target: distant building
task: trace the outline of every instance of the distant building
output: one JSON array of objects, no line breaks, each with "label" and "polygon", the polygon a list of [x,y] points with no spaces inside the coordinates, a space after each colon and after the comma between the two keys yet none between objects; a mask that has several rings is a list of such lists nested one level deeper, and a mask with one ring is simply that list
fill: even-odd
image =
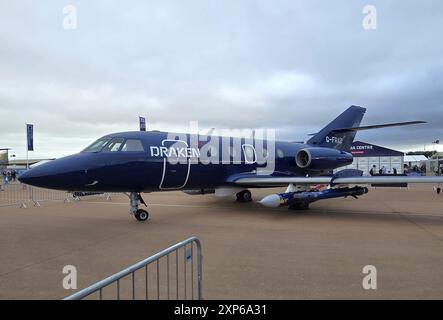
[{"label": "distant building", "polygon": [[22,169],[27,167],[27,163],[30,166],[43,161],[54,160],[54,158],[50,159],[47,158],[43,159],[16,159],[14,154],[13,156],[12,154],[13,159],[8,159],[10,158],[9,153],[10,148],[0,148],[0,168],[18,169]]},{"label": "distant building", "polygon": [[12,168],[16,167],[21,168],[26,168],[27,162],[29,165],[29,166],[33,165],[37,163],[50,160],[55,160],[53,159],[28,159],[30,160],[22,159],[17,159],[15,160],[9,160],[8,164],[8,168]]},{"label": "distant building", "polygon": [[0,148],[0,168],[5,166],[8,165],[8,160],[9,158],[8,153],[9,149],[7,148]]},{"label": "distant building", "polygon": [[426,171],[427,175],[435,175],[438,171],[441,175],[442,174],[443,164],[443,154],[442,152],[438,152],[432,156],[433,157],[424,162],[426,166]]},{"label": "distant building", "polygon": [[426,156],[422,155],[405,155],[404,158],[404,163],[409,166],[408,167],[412,168],[412,167],[416,166],[420,167],[423,163],[427,161],[428,159]]},{"label": "distant building", "polygon": [[345,168],[363,170],[364,175],[368,175],[371,168],[375,165],[377,174],[380,168],[385,167],[387,173],[393,173],[394,169],[395,168],[399,174],[403,173],[404,159],[404,153],[402,152],[371,144],[359,141],[355,141],[352,145],[350,151],[354,158],[353,163]]},{"label": "distant building", "polygon": [[19,174],[23,173],[22,172],[27,170],[27,162],[29,163],[30,168],[41,163],[42,163],[53,160],[54,159],[29,159],[28,161],[26,159],[17,159],[13,160],[9,160],[7,165],[0,166],[1,169],[14,170]]}]

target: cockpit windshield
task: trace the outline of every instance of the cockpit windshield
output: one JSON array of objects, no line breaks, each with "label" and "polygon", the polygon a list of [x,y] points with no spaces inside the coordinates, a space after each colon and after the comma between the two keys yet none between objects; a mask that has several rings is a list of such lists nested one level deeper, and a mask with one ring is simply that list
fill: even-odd
[{"label": "cockpit windshield", "polygon": [[112,139],[110,138],[100,138],[85,149],[81,152],[92,152],[92,153],[96,152],[100,152],[105,145]]},{"label": "cockpit windshield", "polygon": [[124,138],[115,138],[105,146],[102,150],[104,152],[117,152],[121,149],[120,148],[125,140]]},{"label": "cockpit windshield", "polygon": [[88,152],[92,153],[105,152],[143,152],[144,148],[141,140],[137,139],[127,139],[120,137],[114,137],[116,138],[108,137],[104,137],[106,138],[101,138],[96,141],[89,146],[81,152]]}]

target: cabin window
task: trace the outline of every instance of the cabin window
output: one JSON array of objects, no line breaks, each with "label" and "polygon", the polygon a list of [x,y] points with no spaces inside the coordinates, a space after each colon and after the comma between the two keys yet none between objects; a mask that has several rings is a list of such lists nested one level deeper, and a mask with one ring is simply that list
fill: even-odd
[{"label": "cabin window", "polygon": [[245,144],[242,146],[243,148],[245,159],[245,163],[250,164],[255,163],[256,161],[256,153],[255,148],[251,145]]},{"label": "cabin window", "polygon": [[141,141],[137,139],[127,139],[121,150],[123,152],[141,152],[145,151],[143,145]]},{"label": "cabin window", "polygon": [[96,152],[100,152],[104,146],[105,145],[112,139],[110,138],[103,138],[99,139],[93,143],[81,152],[92,152],[90,153]]},{"label": "cabin window", "polygon": [[210,145],[207,151],[207,156],[210,157],[217,157],[218,154],[217,149],[216,147],[211,145],[211,147]]},{"label": "cabin window", "polygon": [[230,146],[229,150],[229,154],[232,158],[236,158],[237,154],[237,153],[234,147],[232,146]]},{"label": "cabin window", "polygon": [[123,138],[114,138],[103,148],[103,152],[118,152],[123,144],[125,139]]}]

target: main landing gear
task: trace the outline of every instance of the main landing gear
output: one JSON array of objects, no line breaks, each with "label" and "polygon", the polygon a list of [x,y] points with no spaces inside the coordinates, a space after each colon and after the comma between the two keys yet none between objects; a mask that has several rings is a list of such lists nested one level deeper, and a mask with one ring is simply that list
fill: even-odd
[{"label": "main landing gear", "polygon": [[148,211],[141,209],[139,209],[139,204],[144,204],[147,208],[147,206],[140,193],[135,192],[131,192],[129,195],[130,203],[130,214],[134,216],[137,220],[142,222],[148,220],[149,216],[149,215]]},{"label": "main landing gear", "polygon": [[252,195],[250,191],[249,190],[245,190],[236,194],[237,200],[235,201],[242,202],[251,202],[252,200]]}]

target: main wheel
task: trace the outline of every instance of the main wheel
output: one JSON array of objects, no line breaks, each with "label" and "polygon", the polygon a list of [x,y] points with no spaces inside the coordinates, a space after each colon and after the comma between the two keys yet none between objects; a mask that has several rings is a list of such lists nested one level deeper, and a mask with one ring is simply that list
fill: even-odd
[{"label": "main wheel", "polygon": [[441,192],[441,188],[439,187],[438,186],[436,190],[437,194],[440,194]]},{"label": "main wheel", "polygon": [[137,210],[135,214],[135,218],[139,221],[144,221],[148,220],[149,216],[149,213],[145,210],[144,210],[141,209]]},{"label": "main wheel", "polygon": [[250,191],[248,190],[244,190],[244,191],[237,193],[237,201],[242,202],[251,202],[252,200],[252,195]]},{"label": "main wheel", "polygon": [[249,190],[245,190],[243,193],[243,201],[246,202],[251,202],[252,200],[252,195],[250,191]]}]

